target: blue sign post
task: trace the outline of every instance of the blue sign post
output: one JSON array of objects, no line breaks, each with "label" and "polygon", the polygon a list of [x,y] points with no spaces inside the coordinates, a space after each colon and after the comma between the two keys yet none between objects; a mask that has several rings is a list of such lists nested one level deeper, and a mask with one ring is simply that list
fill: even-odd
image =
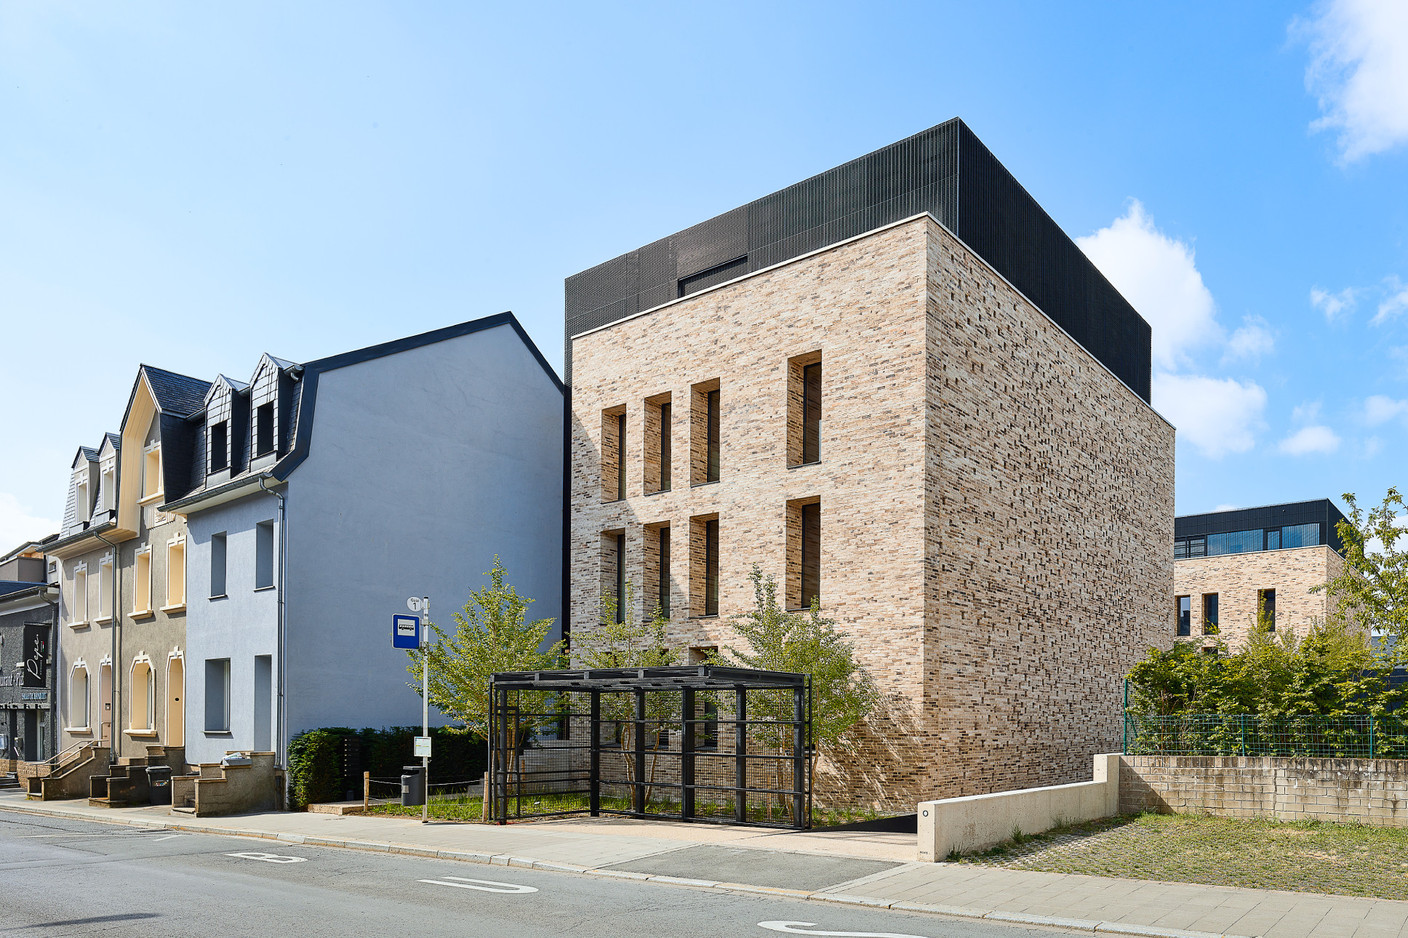
[{"label": "blue sign post", "polygon": [[414,649],[420,647],[421,617],[412,615],[393,615],[393,648]]}]

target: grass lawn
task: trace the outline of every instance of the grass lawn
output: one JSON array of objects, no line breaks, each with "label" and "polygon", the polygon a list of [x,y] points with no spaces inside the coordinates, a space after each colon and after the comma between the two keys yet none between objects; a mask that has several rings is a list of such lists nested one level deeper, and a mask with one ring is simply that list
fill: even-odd
[{"label": "grass lawn", "polygon": [[1351,824],[1230,819],[1206,816],[1142,814],[1069,827],[1011,842],[980,854],[964,856],[958,862],[1000,866],[1006,868],[1408,900],[1408,830]]}]

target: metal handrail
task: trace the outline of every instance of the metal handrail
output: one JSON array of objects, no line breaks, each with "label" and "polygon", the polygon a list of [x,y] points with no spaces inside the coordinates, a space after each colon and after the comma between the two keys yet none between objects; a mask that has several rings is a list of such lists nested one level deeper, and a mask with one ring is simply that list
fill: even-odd
[{"label": "metal handrail", "polygon": [[62,764],[66,757],[72,754],[76,754],[89,747],[96,747],[100,742],[90,740],[77,743],[47,759],[30,764],[41,765],[51,765],[55,768]]}]

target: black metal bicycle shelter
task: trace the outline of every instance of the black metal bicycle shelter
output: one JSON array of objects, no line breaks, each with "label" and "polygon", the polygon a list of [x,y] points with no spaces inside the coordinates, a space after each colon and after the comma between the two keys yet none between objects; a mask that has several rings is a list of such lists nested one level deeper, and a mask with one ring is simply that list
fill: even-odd
[{"label": "black metal bicycle shelter", "polygon": [[811,762],[811,691],[809,675],[712,665],[504,672],[491,676],[489,725],[491,745],[490,814],[499,824],[515,819],[586,813],[800,829],[810,826]]}]

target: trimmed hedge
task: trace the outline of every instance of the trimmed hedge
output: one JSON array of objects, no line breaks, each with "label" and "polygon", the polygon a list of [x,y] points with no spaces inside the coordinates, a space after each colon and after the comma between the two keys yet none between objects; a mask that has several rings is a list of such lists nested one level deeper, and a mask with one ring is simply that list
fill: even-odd
[{"label": "trimmed hedge", "polygon": [[[309,804],[341,801],[349,790],[360,793],[362,786],[361,771],[369,771],[373,778],[400,778],[402,767],[420,762],[413,754],[414,738],[420,734],[420,727],[362,728],[331,727],[305,731],[291,739],[288,757],[289,807],[295,810],[305,809]],[[429,780],[432,784],[479,779],[488,768],[485,741],[477,735],[453,731],[445,726],[430,729],[432,740]]]}]

